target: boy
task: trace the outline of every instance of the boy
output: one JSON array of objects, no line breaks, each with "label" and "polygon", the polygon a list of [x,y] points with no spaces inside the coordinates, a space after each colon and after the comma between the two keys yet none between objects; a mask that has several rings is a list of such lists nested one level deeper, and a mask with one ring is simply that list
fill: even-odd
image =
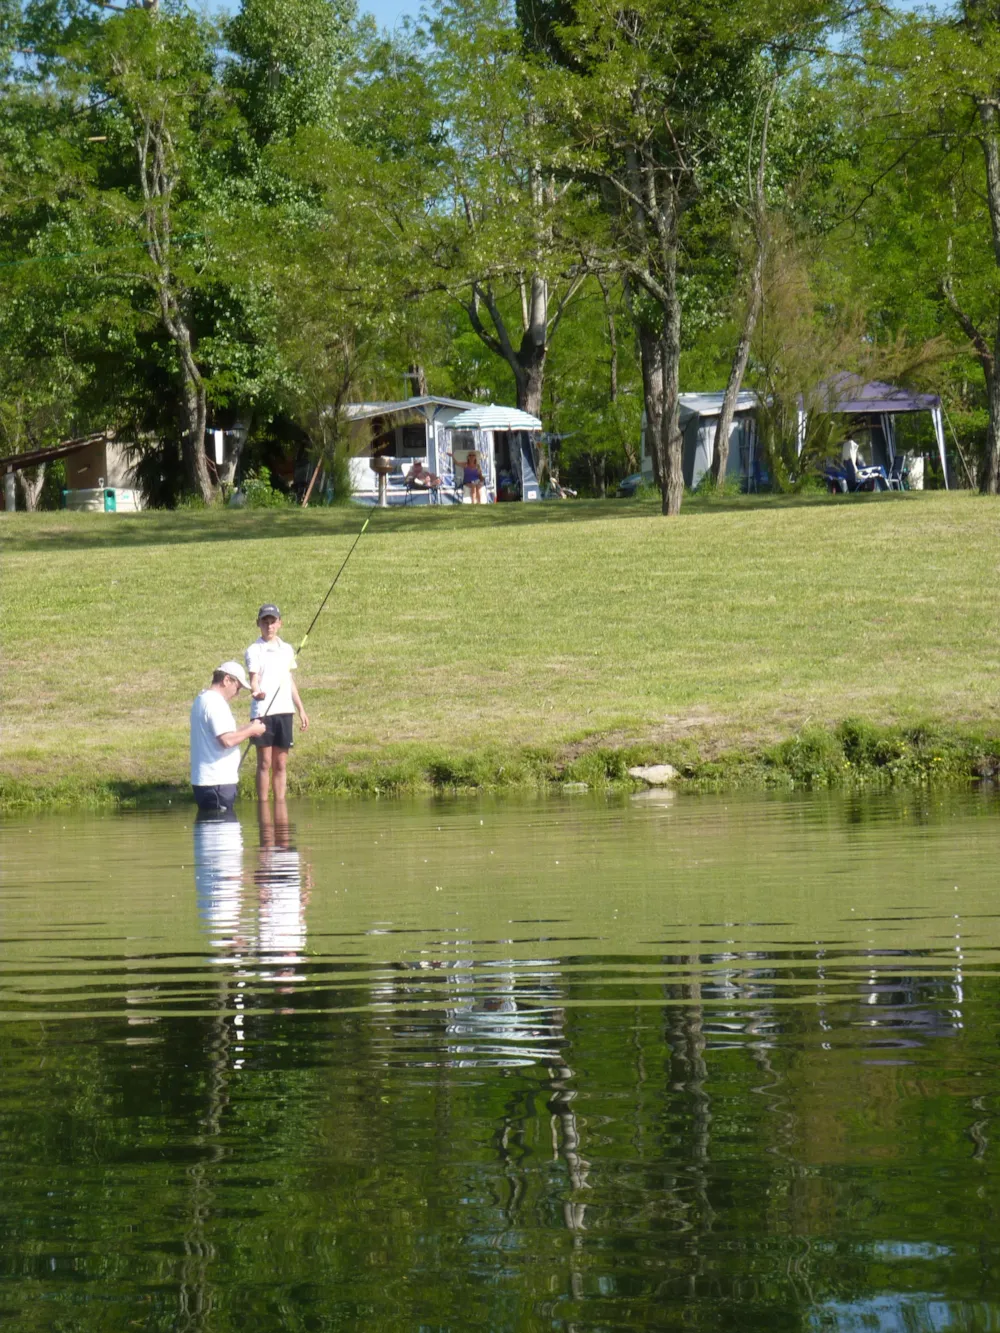
[{"label": "boy", "polygon": [[291,673],[297,666],[294,649],[280,638],[281,618],[278,606],[266,603],[259,609],[257,621],[261,636],[246,650],[245,658],[252,697],[251,718],[261,718],[267,730],[256,739],[257,751],[256,785],[258,800],[265,801],[269,798],[272,768],[275,801],[284,801],[286,793],[288,754],[293,745],[293,711],[297,711],[303,731],[308,728],[309,722]]}]

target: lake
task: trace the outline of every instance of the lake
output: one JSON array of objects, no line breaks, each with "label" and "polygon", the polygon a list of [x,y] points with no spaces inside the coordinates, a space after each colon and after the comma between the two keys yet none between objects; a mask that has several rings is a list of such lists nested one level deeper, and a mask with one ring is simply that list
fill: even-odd
[{"label": "lake", "polygon": [[196,823],[189,807],[123,815],[33,814],[0,825],[0,1133],[2,1137],[0,1324],[20,1330],[651,1330],[1000,1330],[1000,912],[997,865],[1000,802],[995,792],[891,797],[616,797],[300,804],[262,820],[247,801],[234,822]]}]

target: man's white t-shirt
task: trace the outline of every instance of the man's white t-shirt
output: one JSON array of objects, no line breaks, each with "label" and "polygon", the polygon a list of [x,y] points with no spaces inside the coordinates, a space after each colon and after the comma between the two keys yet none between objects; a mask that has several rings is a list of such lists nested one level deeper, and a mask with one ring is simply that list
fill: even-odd
[{"label": "man's white t-shirt", "polygon": [[224,748],[217,739],[218,735],[238,729],[229,704],[216,689],[209,688],[199,694],[192,705],[190,722],[191,782],[195,786],[233,785],[237,783],[240,763],[240,746]]},{"label": "man's white t-shirt", "polygon": [[293,647],[278,637],[269,642],[260,637],[246,649],[245,663],[248,673],[258,673],[257,686],[265,691],[264,699],[252,699],[251,718],[289,714],[295,712],[291,689],[291,671],[298,668]]}]

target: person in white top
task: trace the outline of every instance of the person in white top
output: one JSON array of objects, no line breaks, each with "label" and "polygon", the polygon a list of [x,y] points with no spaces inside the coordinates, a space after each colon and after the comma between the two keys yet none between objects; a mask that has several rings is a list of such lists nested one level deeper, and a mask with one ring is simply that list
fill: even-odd
[{"label": "person in white top", "polygon": [[190,712],[190,775],[195,798],[200,810],[222,812],[231,810],[236,799],[240,759],[239,747],[243,740],[261,735],[265,729],[263,722],[252,720],[247,727],[238,728],[229,705],[242,688],[251,689],[243,668],[238,662],[230,660],[223,663],[213,674],[211,685],[196,697]]},{"label": "person in white top", "polygon": [[257,621],[260,634],[257,640],[246,649],[245,659],[252,697],[251,716],[263,720],[266,730],[256,741],[257,749],[256,789],[259,801],[267,801],[270,794],[272,771],[275,801],[283,801],[286,795],[288,754],[293,745],[293,714],[297,711],[303,731],[308,728],[309,722],[291,672],[297,669],[294,649],[280,638],[281,619],[278,607],[272,603],[260,607]]}]

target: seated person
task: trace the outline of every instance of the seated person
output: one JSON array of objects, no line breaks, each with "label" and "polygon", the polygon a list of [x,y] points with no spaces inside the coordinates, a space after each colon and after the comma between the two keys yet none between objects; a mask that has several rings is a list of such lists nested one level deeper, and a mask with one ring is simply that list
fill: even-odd
[{"label": "seated person", "polygon": [[418,458],[413,463],[406,475],[406,481],[412,487],[422,489],[435,489],[441,485],[441,478],[425,469],[422,460]]},{"label": "seated person", "polygon": [[866,484],[872,484],[875,490],[886,489],[888,484],[885,469],[880,465],[867,465],[856,441],[848,437],[842,444],[842,461],[849,480],[857,489]]}]

